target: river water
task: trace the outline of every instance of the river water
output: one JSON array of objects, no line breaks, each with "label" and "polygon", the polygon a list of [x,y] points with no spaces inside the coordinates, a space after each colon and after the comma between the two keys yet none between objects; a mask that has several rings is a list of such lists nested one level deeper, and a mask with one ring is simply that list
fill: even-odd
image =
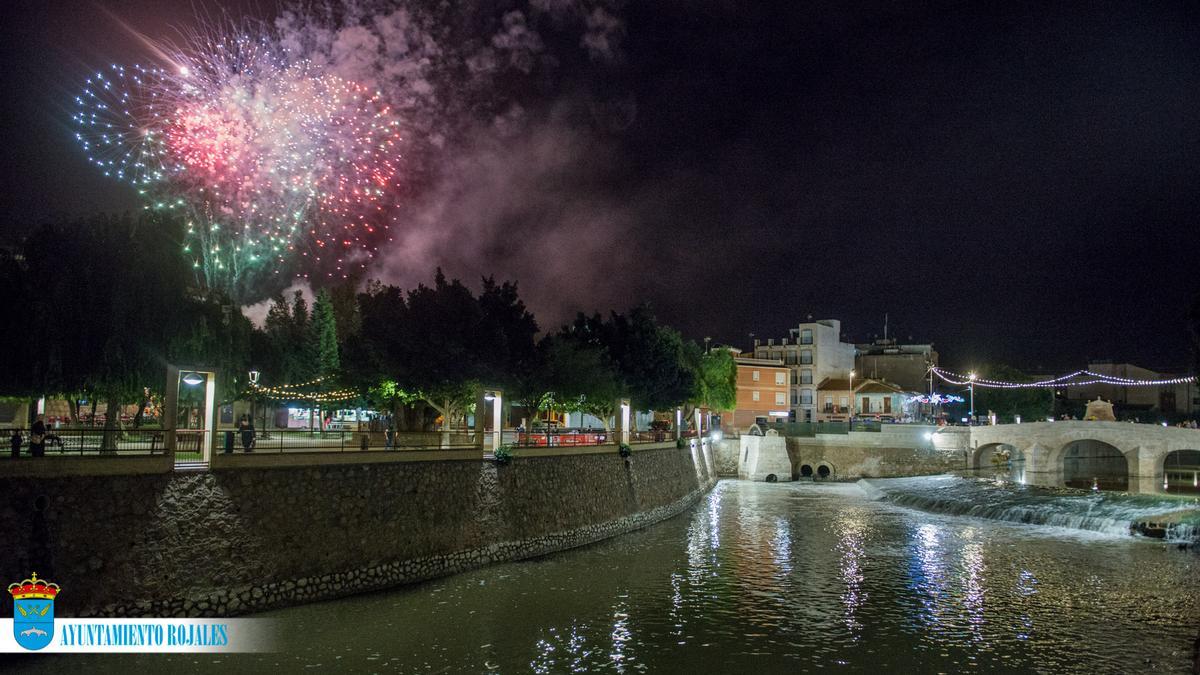
[{"label": "river water", "polygon": [[[848,672],[1188,672],[1200,625],[1200,555],[1167,543],[1111,532],[931,512],[899,504],[881,493],[929,492],[945,477],[852,484],[722,482],[694,508],[666,522],[592,546],[524,562],[499,565],[398,590],[264,613],[279,622],[280,652],[260,655],[35,657],[21,663],[30,672],[78,669],[88,672],[300,672],[338,670],[361,672],[499,672],[752,673],[837,671]],[[972,489],[971,483],[953,483],[960,497]]]}]

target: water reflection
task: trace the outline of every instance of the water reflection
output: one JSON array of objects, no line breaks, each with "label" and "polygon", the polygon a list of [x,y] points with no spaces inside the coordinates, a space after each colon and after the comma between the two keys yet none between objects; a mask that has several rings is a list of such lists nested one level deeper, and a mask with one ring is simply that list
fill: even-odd
[{"label": "water reflection", "polygon": [[207,662],[191,656],[38,657],[25,671],[160,672],[182,668],[223,673],[337,670],[381,672],[794,672],[836,666],[847,672],[908,672],[1019,671],[1103,673],[1186,670],[1200,619],[1200,598],[1194,591],[1200,557],[1146,540],[922,512],[867,498],[857,485],[722,483],[694,509],[666,523],[582,549],[519,563],[498,565],[417,586],[269,613],[282,623],[286,651],[276,655],[227,656]]},{"label": "water reflection", "polygon": [[863,511],[856,510],[839,517],[836,523],[836,528],[841,534],[837,544],[837,549],[840,556],[839,565],[839,575],[844,586],[841,599],[844,610],[844,623],[853,638],[857,639],[862,626],[856,616],[857,611],[867,599],[867,594],[862,587],[864,577],[863,564],[867,526]]},{"label": "water reflection", "polygon": [[983,581],[986,570],[982,543],[977,539],[978,533],[974,527],[968,527],[963,530],[962,536],[965,541],[962,551],[962,561],[965,574],[963,581],[964,586],[963,605],[968,617],[972,636],[977,641],[982,639],[982,630],[984,622],[984,612],[985,592]]}]

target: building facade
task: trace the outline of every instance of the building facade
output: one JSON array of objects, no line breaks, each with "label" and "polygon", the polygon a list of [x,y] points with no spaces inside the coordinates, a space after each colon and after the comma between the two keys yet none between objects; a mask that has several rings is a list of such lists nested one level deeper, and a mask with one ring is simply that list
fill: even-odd
[{"label": "building facade", "polygon": [[907,391],[923,392],[929,390],[929,367],[938,365],[938,354],[933,348],[933,344],[899,344],[897,340],[885,338],[865,344],[856,345],[855,369],[859,375],[865,379],[876,379],[892,383]]},{"label": "building facade", "polygon": [[[1122,414],[1136,416],[1140,411],[1152,416],[1159,414],[1166,416],[1180,415],[1185,416],[1200,414],[1200,393],[1195,382],[1180,382],[1168,384],[1141,386],[1128,386],[1116,384],[1092,384],[1081,386],[1064,387],[1058,391],[1069,401],[1078,403],[1094,400],[1098,397],[1113,404]],[[1170,380],[1183,377],[1177,374],[1164,373],[1127,363],[1094,362],[1088,364],[1088,370],[1109,377],[1133,380]]]},{"label": "building facade", "polygon": [[871,418],[883,421],[906,421],[912,417],[913,412],[910,400],[914,394],[894,384],[880,379],[850,380],[846,378],[829,378],[818,384],[818,400],[819,404],[816,422],[843,422],[855,418]]},{"label": "building facade", "polygon": [[756,359],[780,360],[789,372],[788,408],[792,422],[816,422],[818,412],[817,385],[827,378],[847,378],[855,363],[855,346],[841,341],[840,321],[835,319],[803,322],[789,331],[789,336],[781,339],[755,340],[753,354]]},{"label": "building facade", "polygon": [[764,418],[769,422],[787,421],[790,415],[788,403],[790,370],[780,360],[735,356],[737,371],[736,389],[737,393],[737,404],[733,414],[734,427],[741,431],[756,423],[759,418]]}]

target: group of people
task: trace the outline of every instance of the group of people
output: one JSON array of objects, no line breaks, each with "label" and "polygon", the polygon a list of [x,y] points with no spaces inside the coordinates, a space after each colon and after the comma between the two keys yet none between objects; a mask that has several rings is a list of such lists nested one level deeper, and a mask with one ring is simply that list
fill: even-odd
[{"label": "group of people", "polygon": [[[43,416],[38,415],[31,426],[29,433],[29,443],[30,455],[34,457],[43,457],[45,452],[47,429]],[[10,440],[11,454],[13,458],[20,457],[24,438],[22,430],[14,427]]]},{"label": "group of people", "polygon": [[1175,426],[1180,428],[1195,429],[1200,428],[1197,423],[1195,419],[1178,422]]}]

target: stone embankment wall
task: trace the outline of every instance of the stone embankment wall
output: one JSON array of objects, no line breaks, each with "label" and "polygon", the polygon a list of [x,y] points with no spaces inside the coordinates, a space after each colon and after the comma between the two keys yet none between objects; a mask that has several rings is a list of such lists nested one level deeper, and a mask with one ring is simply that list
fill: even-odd
[{"label": "stone embankment wall", "polygon": [[740,438],[724,438],[714,445],[714,450],[716,469],[719,476],[725,476],[734,477],[738,476],[739,470],[740,448]]},{"label": "stone embankment wall", "polygon": [[[662,520],[686,509],[714,484],[716,471],[710,447],[636,449],[628,463],[612,451],[514,459],[504,467],[481,459],[267,468],[147,475],[0,478],[0,533],[6,552],[0,559],[0,578],[9,584],[33,573],[63,586],[55,611],[62,616],[223,616],[380,589],[462,571],[492,562],[518,560],[586,544]],[[11,616],[11,600],[5,593],[3,615]]]},{"label": "stone embankment wall", "polygon": [[819,475],[820,466],[828,467],[830,479],[848,479],[907,476],[933,474],[963,469],[966,465],[966,451],[969,439],[969,430],[965,428],[944,428],[910,425],[886,425],[881,432],[854,432],[838,435],[818,435],[814,437],[790,437],[786,438],[788,455],[792,465],[793,475],[800,476],[804,466],[810,467],[814,475]]},{"label": "stone embankment wall", "polygon": [[[966,466],[970,432],[967,428],[906,425],[886,425],[880,432],[853,432],[846,434],[819,434],[814,437],[786,437],[787,456],[791,466],[791,475],[778,475],[778,480],[788,480],[793,476],[800,477],[802,468],[807,464],[815,476],[822,465],[829,469],[831,479],[856,479],[866,477],[890,477],[931,474],[962,469]],[[726,439],[715,448],[718,473],[723,476],[735,476],[747,474],[744,465],[749,456],[739,444],[738,439]]]}]

